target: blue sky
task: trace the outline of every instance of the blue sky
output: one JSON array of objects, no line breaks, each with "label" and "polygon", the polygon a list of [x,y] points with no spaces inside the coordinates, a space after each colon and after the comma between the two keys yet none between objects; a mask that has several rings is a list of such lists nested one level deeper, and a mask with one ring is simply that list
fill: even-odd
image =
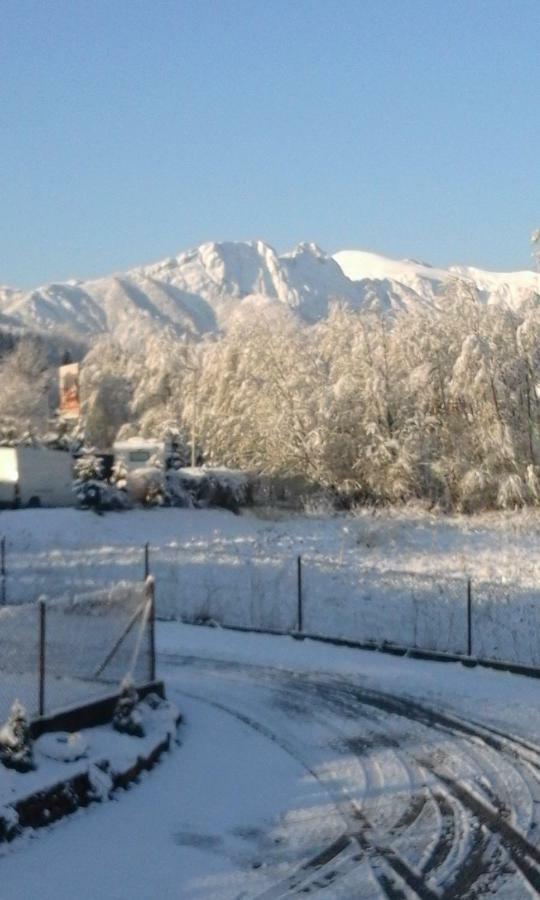
[{"label": "blue sky", "polygon": [[530,268],[529,233],[540,224],[540,2],[530,0],[173,0],[0,0],[0,200],[0,283],[26,287],[53,280],[104,274],[165,257],[206,240],[262,238],[283,251],[302,240],[313,240],[329,251],[356,248],[427,260],[435,264],[467,263],[495,269]]}]

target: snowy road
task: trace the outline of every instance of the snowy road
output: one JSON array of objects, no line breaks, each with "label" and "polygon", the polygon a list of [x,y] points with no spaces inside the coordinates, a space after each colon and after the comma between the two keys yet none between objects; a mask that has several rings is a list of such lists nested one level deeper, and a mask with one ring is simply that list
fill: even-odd
[{"label": "snowy road", "polygon": [[537,749],[540,718],[533,701],[539,684],[519,677],[391,658],[277,638],[241,635],[177,625],[160,625],[161,669],[171,695],[185,715],[181,747],[117,802],[93,808],[5,851],[0,863],[0,898],[28,897],[37,883],[41,898],[96,898],[215,898],[221,900],[265,900],[310,895],[322,898],[454,898],[486,895],[517,898],[540,896],[540,753]]},{"label": "snowy road", "polygon": [[[540,753],[528,742],[391,695],[359,687],[348,679],[293,673],[233,663],[184,659],[186,696],[226,713],[280,749],[302,766],[317,798],[307,809],[290,809],[275,826],[274,846],[264,834],[255,854],[269,872],[293,871],[256,896],[268,900],[306,894],[338,898],[416,896],[422,898],[474,896],[489,888],[502,896],[540,894],[540,852],[536,843],[540,797]],[[254,897],[250,890],[237,896]]]}]

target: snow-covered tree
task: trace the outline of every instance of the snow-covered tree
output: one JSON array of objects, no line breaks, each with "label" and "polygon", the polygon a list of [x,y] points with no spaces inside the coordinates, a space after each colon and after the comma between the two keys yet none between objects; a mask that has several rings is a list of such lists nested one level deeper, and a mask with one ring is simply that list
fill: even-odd
[{"label": "snow-covered tree", "polygon": [[121,458],[115,460],[112,470],[111,477],[111,482],[118,490],[123,491],[127,490],[127,479],[128,471],[123,459]]},{"label": "snow-covered tree", "polygon": [[51,386],[51,370],[45,347],[40,341],[28,337],[19,341],[14,349],[0,359],[0,395],[2,399],[0,407],[0,443],[30,442],[41,437],[47,431],[50,413],[49,394]]},{"label": "snow-covered tree", "polygon": [[264,472],[296,474],[336,490],[378,501],[396,501],[418,496],[447,507],[475,508],[537,502],[538,463],[540,452],[537,386],[540,382],[540,316],[538,304],[519,315],[503,307],[485,307],[466,282],[457,280],[435,308],[384,318],[371,314],[358,314],[336,306],[327,319],[312,327],[300,326],[285,315],[267,320],[264,315],[229,331],[223,340],[205,348],[197,380],[197,404],[185,403],[183,416],[187,431],[196,428],[207,459]]},{"label": "snow-covered tree", "polygon": [[28,772],[34,768],[33,748],[30,733],[30,727],[25,707],[16,699],[11,708],[8,720],[0,729],[0,761],[7,767],[20,772]]},{"label": "snow-covered tree", "polygon": [[80,381],[81,402],[86,441],[104,451],[110,449],[121,426],[130,420],[131,412],[130,406],[133,392],[133,384],[129,360],[125,353],[108,337],[97,343],[83,361],[81,368]]},{"label": "snow-covered tree", "polygon": [[531,236],[531,242],[533,246],[533,254],[534,258],[538,261],[540,260],[540,229],[536,229]]},{"label": "snow-covered tree", "polygon": [[144,737],[144,730],[141,716],[137,708],[139,697],[133,681],[130,677],[126,677],[121,685],[120,695],[113,716],[113,728],[118,732],[138,737]]},{"label": "snow-covered tree", "polygon": [[226,334],[218,340],[192,342],[167,335],[150,339],[145,346],[127,356],[107,340],[90,352],[83,364],[82,389],[86,433],[99,448],[110,447],[115,437],[176,435],[175,466],[191,459],[271,474],[297,476],[343,497],[380,502],[400,502],[416,496],[449,509],[469,510],[540,502],[540,297],[532,296],[517,310],[488,304],[466,277],[457,277],[431,305],[392,315],[353,311],[336,302],[326,318],[313,325],[301,324],[285,306],[279,313],[262,306],[232,320]]}]

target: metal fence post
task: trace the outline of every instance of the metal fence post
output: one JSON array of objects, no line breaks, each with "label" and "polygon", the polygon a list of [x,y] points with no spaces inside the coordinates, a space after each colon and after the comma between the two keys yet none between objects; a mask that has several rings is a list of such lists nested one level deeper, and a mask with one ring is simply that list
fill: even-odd
[{"label": "metal fence post", "polygon": [[297,558],[297,631],[302,634],[303,626],[303,602],[302,579],[302,556],[299,554]]},{"label": "metal fence post", "polygon": [[467,655],[472,657],[472,586],[471,577],[468,577],[467,582]]},{"label": "metal fence post", "polygon": [[145,591],[149,608],[148,618],[149,638],[149,671],[150,681],[155,681],[156,677],[156,660],[155,637],[155,587],[154,580],[151,576],[146,579],[145,586]]},{"label": "metal fence post", "polygon": [[149,548],[149,544],[147,541],[144,546],[144,580],[146,581],[149,576],[150,572]]},{"label": "metal fence post", "polygon": [[0,541],[0,578],[1,582],[0,591],[0,600],[2,604],[6,604],[6,539],[3,535]]},{"label": "metal fence post", "polygon": [[39,715],[43,717],[45,710],[45,688],[46,666],[46,603],[44,598],[40,598],[38,602],[39,612],[39,702],[38,707]]}]

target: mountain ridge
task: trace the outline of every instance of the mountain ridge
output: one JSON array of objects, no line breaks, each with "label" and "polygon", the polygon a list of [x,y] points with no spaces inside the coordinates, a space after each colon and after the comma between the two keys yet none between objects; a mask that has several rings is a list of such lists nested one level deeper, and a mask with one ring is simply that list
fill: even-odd
[{"label": "mountain ridge", "polygon": [[26,291],[0,286],[0,327],[26,329],[44,333],[63,331],[87,343],[108,333],[124,344],[144,340],[150,335],[165,330],[177,336],[197,337],[226,330],[232,318],[262,305],[269,309],[285,308],[309,324],[325,318],[333,301],[341,301],[354,310],[368,309],[388,313],[434,305],[449,283],[457,278],[467,283],[481,302],[503,304],[515,310],[530,302],[540,305],[540,274],[528,270],[508,273],[492,272],[468,266],[434,267],[418,260],[397,260],[367,251],[349,250],[328,254],[314,243],[304,242],[282,255],[260,240],[245,242],[208,242],[160,261],[101,278],[58,282]]}]

